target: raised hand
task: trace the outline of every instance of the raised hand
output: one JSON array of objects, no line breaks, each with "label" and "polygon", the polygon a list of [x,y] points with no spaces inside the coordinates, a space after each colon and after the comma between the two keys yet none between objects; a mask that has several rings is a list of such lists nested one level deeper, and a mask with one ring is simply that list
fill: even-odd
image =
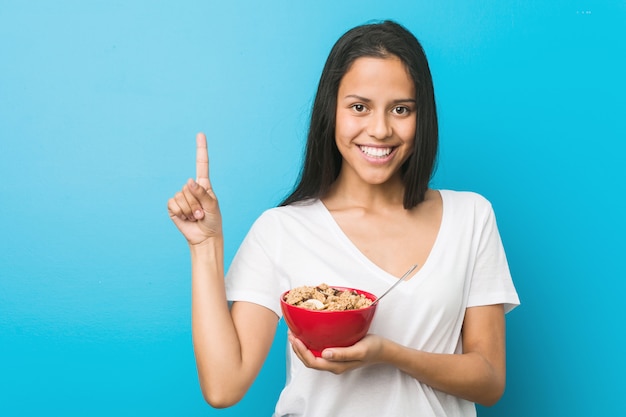
[{"label": "raised hand", "polygon": [[196,180],[189,179],[180,191],[168,200],[168,212],[171,219],[187,240],[190,245],[198,245],[213,237],[222,237],[222,221],[218,203],[216,196],[212,189],[209,177],[209,165],[206,136],[200,132],[196,137]]}]

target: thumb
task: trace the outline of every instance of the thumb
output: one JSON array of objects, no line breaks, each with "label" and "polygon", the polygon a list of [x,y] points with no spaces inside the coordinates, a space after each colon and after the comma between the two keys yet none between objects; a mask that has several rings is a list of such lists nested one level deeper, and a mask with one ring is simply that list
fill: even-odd
[{"label": "thumb", "polygon": [[326,359],[327,360],[342,361],[343,357],[342,353],[340,349],[326,349],[322,351],[322,358]]},{"label": "thumb", "polygon": [[189,185],[189,189],[192,194],[198,201],[202,207],[203,211],[208,212],[213,211],[217,205],[217,198],[210,185],[208,189],[202,184],[203,181],[201,180],[197,182],[190,179],[188,185]]}]

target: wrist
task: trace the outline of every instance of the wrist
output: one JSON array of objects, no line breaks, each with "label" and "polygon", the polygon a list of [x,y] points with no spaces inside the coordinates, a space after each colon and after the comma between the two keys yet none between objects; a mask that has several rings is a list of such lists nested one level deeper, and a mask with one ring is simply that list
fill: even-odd
[{"label": "wrist", "polygon": [[195,243],[189,243],[189,249],[192,256],[203,256],[209,254],[218,254],[223,252],[224,240],[223,242],[223,237],[224,236],[220,235],[207,238],[201,242]]},{"label": "wrist", "polygon": [[401,346],[394,342],[386,338],[382,338],[381,345],[379,350],[378,355],[379,362],[389,364],[395,366],[398,358],[401,352],[399,350]]},{"label": "wrist", "polygon": [[223,238],[215,236],[207,239],[199,243],[189,245],[190,249],[192,269],[192,276],[194,280],[199,279],[204,280],[208,277],[216,277],[218,281],[223,283],[224,275],[224,261]]}]

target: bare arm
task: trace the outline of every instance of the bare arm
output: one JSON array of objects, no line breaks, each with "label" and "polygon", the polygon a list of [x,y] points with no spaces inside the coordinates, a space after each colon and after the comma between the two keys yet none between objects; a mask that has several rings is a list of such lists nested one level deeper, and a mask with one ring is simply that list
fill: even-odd
[{"label": "bare arm", "polygon": [[201,388],[207,402],[218,408],[231,406],[240,400],[247,391],[258,373],[271,346],[279,317],[274,312],[256,304],[241,302],[234,303],[230,310],[227,302],[224,284],[224,263],[222,225],[219,207],[208,176],[208,155],[205,136],[200,133],[197,137],[196,182],[190,179],[178,193],[168,201],[168,210],[172,220],[187,240],[190,248],[192,268],[192,328],[194,349]]},{"label": "bare arm", "polygon": [[505,358],[504,313],[501,305],[477,307],[467,309],[463,330],[463,354],[435,354],[408,349],[392,343],[386,344],[382,356],[383,360],[388,361],[422,382],[434,388],[471,401],[486,405],[492,405],[499,400],[504,390],[505,382]]},{"label": "bare arm", "polygon": [[327,349],[323,353],[324,359],[314,357],[298,339],[290,338],[294,351],[308,367],[340,373],[371,363],[387,363],[396,367],[422,382],[438,390],[484,405],[494,405],[504,393],[506,368],[505,351],[505,323],[503,305],[497,305],[467,308],[462,334],[463,346],[463,354],[435,354],[408,348],[374,335],[369,335],[352,347]]}]

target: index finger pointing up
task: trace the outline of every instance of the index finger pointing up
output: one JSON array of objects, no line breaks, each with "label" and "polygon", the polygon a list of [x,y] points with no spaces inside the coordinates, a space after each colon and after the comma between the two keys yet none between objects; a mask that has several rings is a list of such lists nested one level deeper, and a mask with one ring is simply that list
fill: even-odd
[{"label": "index finger pointing up", "polygon": [[202,186],[206,189],[210,188],[208,160],[208,156],[207,143],[206,136],[202,133],[198,133],[196,137],[196,182]]}]

